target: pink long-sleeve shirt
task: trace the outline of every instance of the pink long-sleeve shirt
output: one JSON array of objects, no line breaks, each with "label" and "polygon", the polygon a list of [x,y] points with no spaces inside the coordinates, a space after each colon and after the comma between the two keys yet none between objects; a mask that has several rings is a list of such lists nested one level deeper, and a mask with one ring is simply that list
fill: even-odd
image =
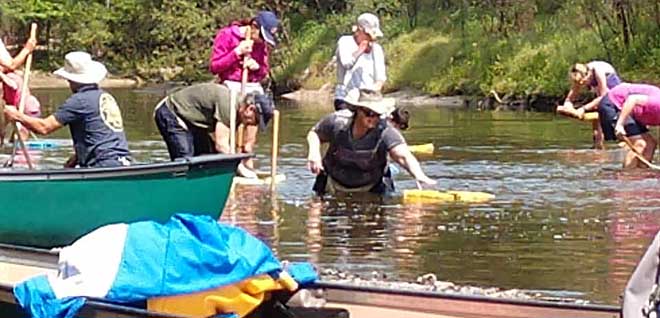
[{"label": "pink long-sleeve shirt", "polygon": [[[243,64],[242,57],[237,55],[234,50],[244,38],[237,24],[233,24],[219,30],[216,35],[210,60],[209,68],[212,73],[218,76],[220,82],[228,80],[241,82],[242,78],[242,72]],[[260,66],[258,70],[248,72],[248,82],[259,82],[267,76],[269,70],[268,57],[268,49],[265,43],[260,43],[254,42],[252,51],[250,55]]]}]

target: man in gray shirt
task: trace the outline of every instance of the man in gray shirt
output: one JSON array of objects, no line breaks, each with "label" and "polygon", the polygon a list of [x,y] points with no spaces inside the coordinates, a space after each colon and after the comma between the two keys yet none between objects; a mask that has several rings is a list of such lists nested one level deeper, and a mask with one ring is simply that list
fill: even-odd
[{"label": "man in gray shirt", "polygon": [[[186,87],[171,94],[156,106],[155,115],[155,121],[161,135],[166,143],[171,160],[183,157],[189,157],[212,153],[230,153],[230,123],[231,91],[225,85],[214,83],[203,83]],[[238,103],[237,112],[237,124],[252,125],[259,125],[263,130],[273,114],[272,104],[262,95],[249,94]]]}]

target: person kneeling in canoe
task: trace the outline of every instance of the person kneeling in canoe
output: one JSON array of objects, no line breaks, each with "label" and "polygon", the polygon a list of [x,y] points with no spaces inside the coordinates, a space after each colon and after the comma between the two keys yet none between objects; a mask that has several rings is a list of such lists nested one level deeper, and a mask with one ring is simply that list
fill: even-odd
[{"label": "person kneeling in canoe", "polygon": [[[608,94],[601,97],[598,110],[600,123],[606,140],[614,140],[618,137],[625,136],[630,140],[637,152],[650,162],[653,157],[657,143],[646,126],[655,126],[660,125],[660,88],[652,85],[623,83],[609,90]],[[624,160],[624,168],[642,166],[633,153],[629,152]]]},{"label": "person kneeling in canoe", "polygon": [[107,75],[107,70],[102,63],[92,60],[91,55],[85,52],[77,51],[66,54],[64,66],[53,73],[67,80],[70,88],[73,93],[53,114],[45,118],[35,118],[20,112],[14,107],[4,107],[5,118],[22,123],[30,130],[42,135],[47,135],[68,124],[76,153],[65,163],[65,167],[114,167],[130,165],[131,160],[127,142],[123,127],[123,122],[120,109],[112,95],[100,89],[98,84]]},{"label": "person kneeling in canoe", "polygon": [[[321,119],[308,133],[307,138],[309,148],[308,157],[308,168],[317,176],[313,190],[319,195],[337,192],[369,192],[381,194],[395,189],[387,163],[387,155],[406,169],[420,183],[431,185],[437,183],[425,175],[416,159],[409,150],[405,140],[399,131],[381,116],[387,116],[394,108],[394,100],[368,91],[350,93],[345,100],[353,111],[345,110],[337,111]],[[329,143],[329,147],[322,160],[320,143]]]},{"label": "person kneeling in canoe", "polygon": [[[230,144],[230,123],[231,91],[227,86],[215,83],[202,83],[186,87],[171,94],[160,102],[155,108],[155,121],[161,135],[166,143],[171,160],[213,153],[231,153]],[[237,104],[237,125],[256,126],[264,130],[273,113],[272,105],[268,100],[264,100],[265,96],[250,93]],[[257,178],[256,172],[240,164],[237,172],[243,177]]]}]

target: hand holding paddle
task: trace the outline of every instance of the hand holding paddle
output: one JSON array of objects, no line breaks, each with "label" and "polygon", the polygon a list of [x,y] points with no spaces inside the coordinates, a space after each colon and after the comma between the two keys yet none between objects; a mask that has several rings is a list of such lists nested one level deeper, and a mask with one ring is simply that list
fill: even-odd
[{"label": "hand holding paddle", "polygon": [[260,67],[259,63],[257,61],[250,57],[247,57],[245,60],[245,67],[249,69],[251,71],[255,71],[259,69]]},{"label": "hand holding paddle", "polygon": [[617,133],[617,137],[624,141],[624,142],[630,150],[634,154],[636,158],[653,170],[660,170],[660,166],[653,164],[646,159],[634,146],[630,140],[625,134],[625,130],[623,134],[618,134],[618,131]]},{"label": "hand holding paddle", "polygon": [[567,107],[562,105],[558,105],[556,109],[557,113],[571,117],[574,117],[581,120],[584,118],[585,109],[581,108],[576,109],[572,107]]},{"label": "hand holding paddle", "polygon": [[626,132],[624,126],[621,124],[617,123],[615,126],[614,131],[617,138],[622,139],[629,140],[626,136]]},{"label": "hand holding paddle", "polygon": [[[30,37],[26,44],[26,48],[30,49],[30,54],[27,56],[24,69],[23,82],[20,99],[17,112],[21,114],[23,113],[25,106],[25,102],[28,96],[27,93],[29,89],[29,79],[32,61],[33,57],[31,52],[36,45],[36,40],[37,24],[31,23]],[[20,126],[13,120],[12,124],[14,140],[14,145],[12,153],[9,160],[5,164],[5,166],[9,166],[13,165],[14,159],[17,149],[18,144],[21,148],[29,169],[33,169],[33,166],[31,162],[30,156],[19,130]],[[5,114],[7,114],[7,107],[5,107]],[[16,117],[12,118],[16,120]]]},{"label": "hand holding paddle", "polygon": [[238,46],[234,49],[234,52],[239,56],[247,55],[248,54],[252,52],[253,42],[254,41],[250,39],[246,39],[246,40],[241,41]]}]

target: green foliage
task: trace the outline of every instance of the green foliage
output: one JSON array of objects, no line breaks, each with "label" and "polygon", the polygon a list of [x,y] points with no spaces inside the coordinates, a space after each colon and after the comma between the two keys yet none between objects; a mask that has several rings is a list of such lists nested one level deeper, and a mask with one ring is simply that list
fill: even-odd
[{"label": "green foliage", "polygon": [[213,40],[217,30],[231,21],[251,16],[259,9],[275,10],[282,19],[282,44],[271,55],[272,76],[280,91],[302,87],[315,88],[334,83],[335,70],[332,62],[337,38],[349,33],[356,17],[365,11],[379,14],[385,36],[381,41],[385,49],[389,80],[385,86],[388,91],[410,86],[434,94],[488,94],[492,89],[502,95],[563,95],[568,88],[567,69],[573,63],[600,59],[612,62],[626,80],[659,82],[657,75],[660,68],[660,8],[654,1],[582,0],[487,1],[467,0],[258,0],[247,2],[240,0],[2,0],[0,4],[0,29],[14,44],[24,40],[30,21],[40,24],[39,43],[48,43],[48,60],[37,65],[50,70],[60,65],[64,53],[73,50],[86,50],[103,60],[113,73],[120,75],[135,75],[155,80],[174,79],[190,81],[211,78],[207,66]]},{"label": "green foliage", "polygon": [[0,3],[0,12],[5,16],[10,17],[24,24],[35,21],[43,21],[63,16],[65,13],[65,2],[61,1],[22,0],[6,0],[1,2]]},{"label": "green foliage", "polygon": [[[595,2],[587,0],[552,2],[539,0],[534,2],[491,2],[475,1],[466,6],[464,1],[445,1],[446,6],[438,6],[436,1],[417,1],[417,28],[410,29],[409,16],[392,14],[382,20],[386,35],[383,40],[388,68],[387,91],[408,87],[416,88],[432,94],[474,94],[487,95],[491,90],[503,95],[527,96],[531,95],[562,96],[568,89],[567,71],[572,63],[605,60],[613,63],[626,80],[637,80],[658,83],[660,31],[651,6],[636,2],[638,16],[630,21],[634,34],[628,44],[624,43],[619,19],[612,2]],[[318,70],[330,60],[334,47],[324,47],[322,42],[314,42],[319,52],[331,52],[316,65],[312,59],[305,59],[297,70]],[[333,84],[333,74],[318,74],[309,78],[301,85],[319,88],[323,83],[319,78]],[[315,22],[317,29],[336,27],[338,22],[328,20],[324,22]],[[350,15],[346,13],[344,25],[351,25]],[[299,39],[306,39],[307,29],[302,29]],[[410,1],[402,11],[410,10]]]}]

